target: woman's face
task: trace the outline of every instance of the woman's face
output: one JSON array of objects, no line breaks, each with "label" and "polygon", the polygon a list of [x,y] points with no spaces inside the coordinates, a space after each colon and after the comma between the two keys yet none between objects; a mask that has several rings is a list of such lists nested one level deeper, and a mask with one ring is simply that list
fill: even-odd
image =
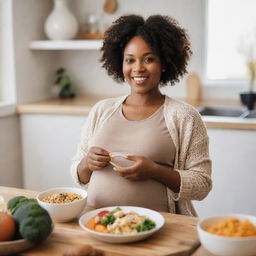
[{"label": "woman's face", "polygon": [[158,91],[158,86],[160,79],[162,71],[162,65],[159,57],[154,54],[143,38],[139,36],[135,36],[128,42],[124,50],[123,61],[123,73],[126,80],[130,85],[132,92],[142,94],[149,93],[153,91]]}]

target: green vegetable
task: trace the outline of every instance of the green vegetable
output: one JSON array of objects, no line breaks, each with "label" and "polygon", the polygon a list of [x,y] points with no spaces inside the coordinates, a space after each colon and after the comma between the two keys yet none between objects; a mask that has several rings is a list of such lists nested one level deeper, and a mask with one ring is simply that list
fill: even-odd
[{"label": "green vegetable", "polygon": [[116,207],[112,212],[114,213],[122,210],[120,207]]},{"label": "green vegetable", "polygon": [[18,208],[16,212],[15,212],[13,216],[15,220],[19,223],[24,219],[28,217],[35,217],[43,215],[49,215],[47,211],[40,206],[39,204],[35,203],[27,203],[29,204],[25,204]]},{"label": "green vegetable", "polygon": [[145,219],[144,222],[136,227],[136,230],[139,232],[147,231],[152,229],[156,227],[155,221],[154,223],[153,221],[149,219]]},{"label": "green vegetable", "polygon": [[25,204],[29,203],[33,202],[32,203],[36,202],[36,199],[31,199],[27,198],[24,196],[16,196],[9,200],[7,204],[7,208],[12,215],[15,213],[18,208]]},{"label": "green vegetable", "polygon": [[8,201],[7,206],[8,209],[13,209],[17,204],[17,203],[23,199],[27,199],[26,198],[25,196],[18,196],[14,197]]},{"label": "green vegetable", "polygon": [[32,217],[28,217],[23,220],[20,224],[19,231],[22,236],[26,239],[33,242],[38,242],[42,241],[50,234],[52,230],[52,226],[49,221],[49,220],[46,215],[40,215],[42,216]]},{"label": "green vegetable", "polygon": [[47,211],[40,206],[37,202],[31,203],[32,202],[21,205],[15,212],[13,216],[16,221],[18,224],[19,228],[19,232],[23,238],[24,238],[32,242],[40,242],[42,241],[51,233],[52,229],[52,221]]},{"label": "green vegetable", "polygon": [[105,226],[107,226],[109,224],[113,224],[115,220],[116,219],[114,215],[110,213],[105,214],[104,216],[100,221],[101,224]]}]

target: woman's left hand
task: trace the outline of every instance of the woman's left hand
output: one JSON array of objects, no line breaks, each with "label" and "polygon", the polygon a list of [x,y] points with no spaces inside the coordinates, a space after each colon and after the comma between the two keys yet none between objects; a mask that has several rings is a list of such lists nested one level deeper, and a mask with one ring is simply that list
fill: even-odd
[{"label": "woman's left hand", "polygon": [[119,175],[125,178],[130,180],[137,181],[149,179],[153,177],[154,167],[156,163],[153,161],[145,157],[141,156],[127,156],[126,159],[133,161],[134,161],[134,164],[133,165],[129,167],[125,167],[119,168],[115,167],[114,170],[118,172]]}]

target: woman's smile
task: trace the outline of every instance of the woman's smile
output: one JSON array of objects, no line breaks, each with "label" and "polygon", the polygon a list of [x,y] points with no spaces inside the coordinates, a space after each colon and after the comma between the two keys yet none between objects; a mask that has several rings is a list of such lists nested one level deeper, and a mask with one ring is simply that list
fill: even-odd
[{"label": "woman's smile", "polygon": [[146,82],[149,77],[147,76],[132,76],[132,78],[137,85],[142,85]]}]

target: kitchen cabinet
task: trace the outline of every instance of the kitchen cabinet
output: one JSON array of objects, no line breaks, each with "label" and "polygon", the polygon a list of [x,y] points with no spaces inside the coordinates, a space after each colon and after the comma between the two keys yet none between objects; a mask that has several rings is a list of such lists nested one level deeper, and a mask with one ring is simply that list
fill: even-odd
[{"label": "kitchen cabinet", "polygon": [[80,139],[81,129],[86,120],[86,116],[54,115],[23,114],[20,116],[21,123],[22,150],[23,154],[22,158],[23,162],[23,179],[25,188],[35,190],[42,190],[58,186],[75,186],[70,174],[71,158],[75,155],[76,149]]},{"label": "kitchen cabinet", "polygon": [[254,130],[214,129],[208,129],[208,133],[210,140],[210,153],[212,161],[212,170],[213,188],[205,200],[193,202],[196,208],[200,217],[222,214],[233,213],[242,213],[256,215],[256,200],[255,202],[256,188],[255,184],[256,178],[256,131]]}]

